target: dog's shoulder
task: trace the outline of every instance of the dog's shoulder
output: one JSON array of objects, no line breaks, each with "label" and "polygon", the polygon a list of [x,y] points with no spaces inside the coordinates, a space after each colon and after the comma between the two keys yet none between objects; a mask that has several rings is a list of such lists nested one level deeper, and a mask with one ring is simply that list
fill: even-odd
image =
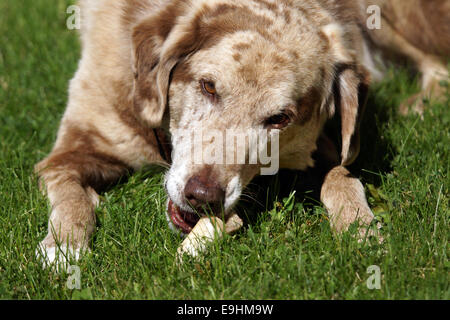
[{"label": "dog's shoulder", "polygon": [[76,112],[76,114],[91,114],[98,111],[103,114],[122,111],[116,109],[129,109],[130,98],[133,87],[133,69],[131,36],[136,23],[150,12],[155,11],[161,5],[161,1],[137,0],[117,0],[113,1],[103,0],[80,0],[78,4],[81,12],[81,27],[79,31],[82,49],[78,69],[70,84],[70,98],[68,110],[86,108],[93,105],[100,106],[94,110],[90,107],[82,112]]},{"label": "dog's shoulder", "polygon": [[140,0],[118,0],[114,1],[102,0],[81,0],[79,4],[81,8],[81,26],[80,35],[83,49],[82,54],[82,59],[90,60],[95,66],[94,70],[103,69],[101,73],[124,67],[129,68],[131,56],[131,35],[133,27],[140,18],[150,11],[156,10],[156,1]]},{"label": "dog's shoulder", "polygon": [[[108,154],[121,155],[120,159],[134,167],[141,165],[144,157],[151,159],[154,152],[149,146],[154,142],[153,132],[149,129],[144,127],[133,114],[133,84],[134,80],[131,35],[135,24],[150,11],[155,9],[162,1],[132,0],[80,0],[78,4],[81,14],[81,28],[79,32],[81,43],[81,56],[77,70],[69,86],[69,100],[58,134],[56,148],[67,149],[71,143],[83,136],[87,136],[94,142],[91,147]],[[133,148],[137,157],[127,157],[125,151]]]}]

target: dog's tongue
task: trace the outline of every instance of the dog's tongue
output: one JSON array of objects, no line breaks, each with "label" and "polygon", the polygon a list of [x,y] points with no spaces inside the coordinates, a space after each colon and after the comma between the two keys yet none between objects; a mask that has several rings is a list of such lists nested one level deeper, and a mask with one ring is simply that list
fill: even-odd
[{"label": "dog's tongue", "polygon": [[188,212],[182,210],[170,200],[168,204],[168,213],[173,224],[179,228],[185,233],[188,234],[196,224],[198,222],[199,218],[196,214]]}]

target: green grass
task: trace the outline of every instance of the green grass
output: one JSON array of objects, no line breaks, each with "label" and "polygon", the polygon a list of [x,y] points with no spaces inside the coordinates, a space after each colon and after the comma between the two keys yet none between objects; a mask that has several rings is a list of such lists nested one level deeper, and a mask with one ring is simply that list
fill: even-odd
[{"label": "green grass", "polygon": [[[34,255],[37,244],[46,234],[49,206],[45,198],[39,193],[36,179],[32,174],[33,165],[50,151],[67,98],[68,82],[75,72],[80,52],[76,32],[65,29],[67,1],[30,0],[22,1],[3,0],[0,4],[0,298],[29,299],[223,299],[449,299],[449,198],[450,120],[449,103],[431,105],[422,120],[417,116],[399,117],[395,111],[400,101],[417,90],[417,83],[409,80],[405,71],[394,71],[388,80],[372,89],[366,118],[363,128],[361,156],[351,169],[366,185],[370,203],[380,219],[384,221],[384,244],[358,244],[351,236],[351,231],[337,238],[331,232],[324,209],[301,186],[304,175],[285,172],[274,178],[256,179],[238,211],[251,223],[236,235],[214,245],[202,261],[190,261],[182,268],[176,267],[174,255],[181,240],[168,229],[163,212],[166,196],[161,186],[163,170],[153,168],[137,173],[126,182],[103,194],[104,200],[97,211],[98,225],[93,242],[93,253],[80,260],[82,290],[69,290],[66,286],[67,274],[57,274],[41,268]],[[381,290],[369,290],[366,285],[367,267],[378,264],[382,271]],[[286,201],[294,189],[295,197]]]}]

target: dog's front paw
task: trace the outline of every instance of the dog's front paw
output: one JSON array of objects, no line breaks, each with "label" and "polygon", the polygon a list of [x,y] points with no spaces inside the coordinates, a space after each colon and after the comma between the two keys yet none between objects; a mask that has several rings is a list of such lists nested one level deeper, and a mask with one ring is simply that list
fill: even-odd
[{"label": "dog's front paw", "polygon": [[399,108],[399,113],[404,116],[405,116],[411,113],[416,114],[423,116],[424,111],[433,103],[445,103],[447,100],[448,84],[448,74],[442,76],[442,72],[446,72],[441,70],[441,76],[439,77],[435,75],[428,75],[434,80],[430,80],[428,87],[423,89],[422,92],[413,95],[402,102]]},{"label": "dog's front paw", "polygon": [[382,226],[380,222],[376,222],[378,223],[373,223],[369,225],[360,225],[358,231],[357,235],[357,239],[359,243],[365,242],[367,239],[372,238],[376,239],[376,241],[380,244],[384,243],[384,239],[381,233],[381,230]]},{"label": "dog's front paw", "polygon": [[340,210],[338,214],[332,215],[330,220],[333,230],[339,234],[344,232],[350,230],[352,225],[356,224],[357,229],[355,231],[354,236],[357,240],[360,243],[364,242],[370,238],[374,238],[377,242],[381,244],[384,240],[381,234],[381,228],[382,226],[380,222],[375,222],[374,217],[372,211],[368,207],[362,208],[347,207]]},{"label": "dog's front paw", "polygon": [[348,230],[350,226],[356,223],[358,227],[357,237],[359,242],[364,241],[367,237],[374,236],[381,242],[383,241],[380,232],[381,224],[374,224],[374,215],[369,206],[365,195],[364,188],[360,181],[354,177],[341,165],[332,169],[325,178],[321,191],[321,199],[330,217],[330,222],[334,231],[341,233]]},{"label": "dog's front paw", "polygon": [[409,114],[416,114],[422,116],[426,108],[429,104],[430,98],[427,94],[422,93],[418,93],[408,98],[404,101],[400,105],[398,110],[400,114],[401,115],[405,116]]},{"label": "dog's front paw", "polygon": [[82,256],[90,251],[90,249],[85,247],[77,248],[72,247],[65,244],[58,245],[54,243],[52,244],[47,244],[43,240],[38,246],[36,250],[36,257],[44,268],[49,268],[53,269],[57,272],[62,272],[67,271],[70,266],[78,261]]}]

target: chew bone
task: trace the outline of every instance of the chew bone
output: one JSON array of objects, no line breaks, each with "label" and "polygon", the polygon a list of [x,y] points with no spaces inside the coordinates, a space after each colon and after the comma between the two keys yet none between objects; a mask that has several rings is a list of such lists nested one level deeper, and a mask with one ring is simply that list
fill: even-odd
[{"label": "chew bone", "polygon": [[243,223],[239,216],[233,213],[224,226],[222,219],[215,217],[205,217],[201,218],[192,230],[183,241],[177,251],[177,258],[178,262],[182,262],[182,258],[185,253],[195,258],[199,253],[204,251],[208,242],[214,241],[214,239],[222,237],[224,231],[229,234],[241,228]]},{"label": "chew bone", "polygon": [[212,242],[216,238],[222,236],[224,225],[221,219],[214,217],[202,217],[198,222],[192,230],[186,237],[177,251],[178,257],[181,258],[184,253],[186,253],[194,257],[198,255],[198,253],[204,250],[208,242]]},{"label": "chew bone", "polygon": [[235,213],[232,213],[232,214],[228,219],[226,222],[225,226],[225,230],[227,234],[229,234],[233,233],[238,230],[243,226],[243,222],[241,218]]}]

